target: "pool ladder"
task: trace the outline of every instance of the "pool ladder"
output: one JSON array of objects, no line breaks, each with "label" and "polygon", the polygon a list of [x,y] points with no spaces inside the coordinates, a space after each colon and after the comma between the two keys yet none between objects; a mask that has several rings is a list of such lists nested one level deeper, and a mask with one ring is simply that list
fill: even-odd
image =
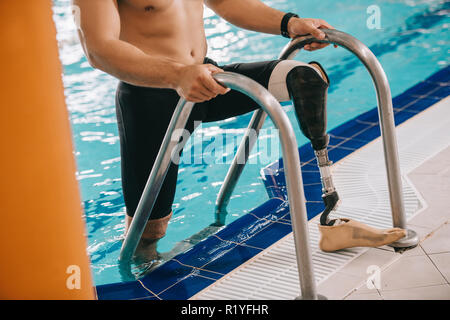
[{"label": "pool ladder", "polygon": [[[297,141],[289,119],[279,103],[267,89],[248,77],[234,73],[225,72],[213,75],[216,81],[227,87],[247,95],[260,105],[261,109],[255,111],[218,195],[215,212],[216,225],[225,224],[226,208],[255,141],[254,132],[258,133],[268,115],[278,130],[281,143],[289,206],[293,232],[301,292],[299,299],[326,299],[317,293],[309,241],[307,216]],[[395,248],[407,248],[417,245],[419,240],[416,232],[407,228],[404,206],[391,94],[387,78],[379,62],[371,51],[362,43],[352,36],[338,30],[324,29],[326,36],[323,41],[310,36],[299,37],[292,40],[281,52],[280,59],[293,59],[304,45],[314,42],[330,43],[342,46],[356,55],[367,68],[375,84],[389,191],[393,226],[408,229],[407,236],[392,244]],[[122,246],[119,259],[121,264],[130,264],[162,185],[170,164],[172,154],[179,142],[180,137],[178,133],[184,128],[195,103],[180,99],[176,107],[132,221]]]}]

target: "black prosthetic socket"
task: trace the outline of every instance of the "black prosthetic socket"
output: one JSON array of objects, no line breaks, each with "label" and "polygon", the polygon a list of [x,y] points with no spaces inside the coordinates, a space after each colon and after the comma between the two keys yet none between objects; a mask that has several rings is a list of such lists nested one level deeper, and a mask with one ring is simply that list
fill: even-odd
[{"label": "black prosthetic socket", "polygon": [[327,120],[326,106],[328,83],[311,67],[299,66],[292,69],[288,74],[286,79],[288,90],[294,105],[298,121],[302,132],[311,142],[314,150],[319,150],[324,149],[328,145],[329,139],[326,132]]},{"label": "black prosthetic socket", "polygon": [[319,63],[313,62],[320,67],[326,77],[326,82],[312,67],[300,66],[293,68],[288,74],[286,80],[289,93],[293,102],[297,118],[301,131],[310,140],[316,156],[319,167],[322,183],[322,198],[325,205],[325,209],[321,215],[320,221],[322,225],[331,225],[334,223],[328,221],[328,215],[336,206],[339,199],[338,195],[333,185],[329,168],[331,163],[328,159],[327,147],[329,142],[329,136],[326,132],[327,124],[327,115],[326,108],[328,84],[329,80],[325,72]]}]

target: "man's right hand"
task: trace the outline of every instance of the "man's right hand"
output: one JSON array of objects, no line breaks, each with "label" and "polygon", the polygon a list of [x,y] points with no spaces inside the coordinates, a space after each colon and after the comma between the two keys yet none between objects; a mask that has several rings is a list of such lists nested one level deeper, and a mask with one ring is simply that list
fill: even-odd
[{"label": "man's right hand", "polygon": [[211,64],[203,64],[199,65],[189,65],[181,67],[181,72],[176,89],[177,93],[183,98],[189,101],[198,103],[210,100],[220,94],[225,94],[231,90],[218,84],[212,75],[225,71]]}]

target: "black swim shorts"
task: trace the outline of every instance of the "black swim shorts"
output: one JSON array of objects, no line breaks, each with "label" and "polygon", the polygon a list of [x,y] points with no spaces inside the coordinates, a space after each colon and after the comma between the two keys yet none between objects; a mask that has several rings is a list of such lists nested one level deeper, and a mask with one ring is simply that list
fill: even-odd
[{"label": "black swim shorts", "polygon": [[[127,214],[132,217],[134,214],[141,196],[177,103],[180,98],[176,91],[172,89],[150,88],[134,86],[120,81],[116,95],[116,109],[120,139],[121,155],[122,185]],[[259,107],[252,99],[243,94],[236,91],[231,91],[224,95],[220,95],[209,101],[196,104],[186,126],[187,130],[192,133],[194,126],[194,121],[208,122],[221,120],[251,112]],[[171,214],[177,181],[178,165],[172,162],[149,219],[161,219]],[[251,78],[267,88],[271,73],[280,60],[274,60],[264,62],[231,64],[219,67],[225,71],[242,74]],[[204,63],[209,63],[219,66],[213,60],[206,58]]]}]

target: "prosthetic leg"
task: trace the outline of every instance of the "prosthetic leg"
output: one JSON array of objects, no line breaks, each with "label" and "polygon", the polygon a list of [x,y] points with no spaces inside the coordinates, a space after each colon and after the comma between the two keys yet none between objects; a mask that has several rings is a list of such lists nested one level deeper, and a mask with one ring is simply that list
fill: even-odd
[{"label": "prosthetic leg", "polygon": [[328,217],[329,213],[336,208],[339,198],[334,186],[331,174],[330,167],[332,163],[329,159],[327,148],[329,141],[329,136],[326,132],[327,120],[326,105],[328,84],[329,80],[326,74],[318,63],[313,63],[319,67],[325,79],[320,76],[317,71],[310,67],[298,67],[291,70],[287,75],[286,80],[289,92],[294,105],[298,121],[302,132],[311,142],[318,163],[322,185],[322,198],[325,204],[325,208],[320,217],[320,221],[321,225],[333,225],[334,221],[329,222]]},{"label": "prosthetic leg", "polygon": [[311,62],[310,65],[303,65],[292,68],[287,74],[286,79],[287,90],[294,105],[297,118],[302,132],[310,140],[315,153],[320,172],[322,187],[322,198],[326,209],[321,213],[319,229],[321,233],[320,249],[324,251],[331,251],[358,246],[365,246],[374,247],[384,245],[398,240],[406,235],[406,231],[399,228],[394,228],[386,230],[379,230],[349,219],[337,219],[329,220],[328,215],[337,208],[339,197],[333,183],[330,167],[332,163],[329,159],[327,148],[329,141],[329,136],[326,132],[327,120],[326,104],[329,79],[322,67],[316,62]]}]

